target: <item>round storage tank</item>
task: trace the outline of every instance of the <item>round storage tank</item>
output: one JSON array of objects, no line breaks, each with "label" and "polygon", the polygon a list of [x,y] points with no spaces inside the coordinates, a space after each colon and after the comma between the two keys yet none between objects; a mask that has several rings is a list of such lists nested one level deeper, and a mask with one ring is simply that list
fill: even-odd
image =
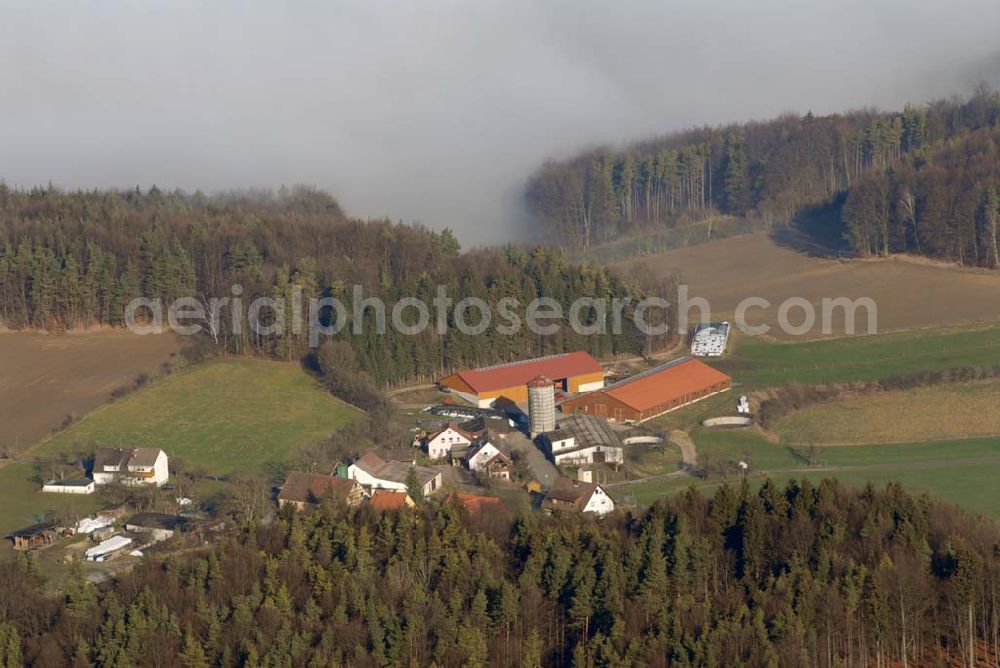
[{"label": "round storage tank", "polygon": [[553,382],[543,376],[539,376],[527,383],[528,391],[529,428],[532,439],[542,433],[555,431],[555,398]]}]

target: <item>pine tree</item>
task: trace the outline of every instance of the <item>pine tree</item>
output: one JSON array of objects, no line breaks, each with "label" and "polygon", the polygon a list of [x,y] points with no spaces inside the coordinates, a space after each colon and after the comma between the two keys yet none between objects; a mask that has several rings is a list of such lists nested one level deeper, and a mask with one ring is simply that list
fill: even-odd
[{"label": "pine tree", "polygon": [[181,664],[185,668],[207,668],[209,665],[204,649],[189,626],[184,633],[183,647],[179,656]]},{"label": "pine tree", "polygon": [[542,648],[540,638],[537,630],[532,629],[522,643],[521,668],[541,668],[542,662]]}]

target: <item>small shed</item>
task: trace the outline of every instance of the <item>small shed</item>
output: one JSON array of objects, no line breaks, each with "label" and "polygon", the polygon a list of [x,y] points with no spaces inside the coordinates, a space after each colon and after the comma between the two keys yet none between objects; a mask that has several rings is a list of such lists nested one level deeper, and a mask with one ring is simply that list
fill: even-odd
[{"label": "small shed", "polygon": [[126,531],[151,535],[154,541],[163,541],[173,536],[175,532],[187,521],[183,518],[178,516],[151,512],[139,514],[131,518],[125,525]]},{"label": "small shed", "polygon": [[44,548],[54,544],[57,540],[57,533],[54,525],[50,523],[41,523],[32,525],[11,533],[8,537],[12,540],[14,549],[21,550],[27,550]]},{"label": "small shed", "polygon": [[116,520],[124,519],[127,512],[126,506],[123,504],[119,505],[106,507],[100,510],[96,513],[96,517],[109,518]]},{"label": "small shed", "polygon": [[53,480],[43,483],[42,491],[48,493],[73,494],[86,495],[93,494],[95,490],[95,482],[89,478],[79,478],[77,479]]}]

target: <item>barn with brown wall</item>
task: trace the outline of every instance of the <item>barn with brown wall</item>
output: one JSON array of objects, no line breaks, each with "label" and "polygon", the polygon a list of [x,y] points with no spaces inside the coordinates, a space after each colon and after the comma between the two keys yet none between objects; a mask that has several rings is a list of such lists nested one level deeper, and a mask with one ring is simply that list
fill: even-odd
[{"label": "barn with brown wall", "polygon": [[731,388],[731,379],[728,375],[694,358],[685,357],[654,368],[599,390],[566,400],[560,405],[564,413],[583,413],[597,416],[620,422],[627,421],[640,422]]}]

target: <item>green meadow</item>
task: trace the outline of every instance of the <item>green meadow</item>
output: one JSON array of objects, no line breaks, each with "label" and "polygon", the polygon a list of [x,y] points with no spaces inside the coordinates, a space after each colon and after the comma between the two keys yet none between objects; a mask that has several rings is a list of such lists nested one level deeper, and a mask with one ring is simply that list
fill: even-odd
[{"label": "green meadow", "polygon": [[363,415],[361,411],[333,397],[296,364],[256,360],[238,360],[212,363],[178,373],[103,407],[31,450],[30,456],[43,458],[63,453],[87,453],[97,446],[158,447],[190,469],[200,469],[217,474],[258,471],[268,464],[284,460],[297,451],[326,439],[331,433]]},{"label": "green meadow", "polygon": [[732,354],[715,364],[732,375],[738,387],[752,390],[791,384],[820,384],[874,380],[913,372],[965,366],[989,366],[1000,362],[1000,327],[980,327],[976,328],[950,328],[919,330],[870,336],[861,336],[794,343],[783,343],[751,337],[737,337]]}]

